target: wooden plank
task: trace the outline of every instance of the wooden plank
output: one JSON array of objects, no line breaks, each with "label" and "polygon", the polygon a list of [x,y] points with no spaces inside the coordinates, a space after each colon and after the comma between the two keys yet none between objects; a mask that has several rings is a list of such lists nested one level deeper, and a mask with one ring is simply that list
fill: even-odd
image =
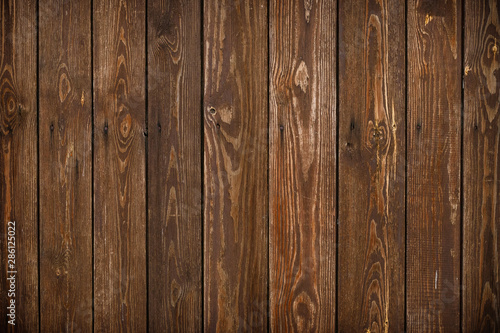
[{"label": "wooden plank", "polygon": [[73,3],[53,0],[40,2],[39,31],[39,72],[40,111],[39,126],[40,154],[40,269],[41,331],[92,331],[92,182],[92,127],[91,114],[92,110],[90,17],[91,11],[90,1],[81,1]]},{"label": "wooden plank", "polygon": [[145,238],[146,234],[145,133],[145,0],[94,1],[93,15],[94,23],[94,114],[94,150],[94,276],[95,331],[125,331],[142,332],[146,330],[147,323],[146,252]]},{"label": "wooden plank", "polygon": [[465,5],[464,76],[464,117],[463,160],[464,164],[463,197],[464,224],[463,261],[463,308],[462,325],[464,332],[495,332],[500,330],[500,266],[499,262],[500,246],[500,197],[500,105],[498,72],[500,68],[500,30],[498,2],[494,0],[484,1],[467,0]]},{"label": "wooden plank", "polygon": [[[38,313],[38,241],[37,234],[38,222],[37,170],[38,166],[37,155],[37,90],[36,15],[36,1],[28,0],[3,0],[0,5],[1,45],[0,70],[0,208],[1,227],[0,250],[1,255],[0,288],[0,331],[35,332],[39,330]],[[15,262],[8,262],[9,244],[9,222],[15,222]],[[15,326],[8,324],[7,307],[11,300],[15,300]],[[16,271],[14,296],[11,291],[8,271]]]},{"label": "wooden plank", "polygon": [[201,159],[201,36],[200,32],[201,6],[198,1],[174,1],[156,0],[148,2],[148,122],[149,126],[148,143],[148,189],[149,235],[148,239],[149,255],[149,327],[151,331],[193,332],[202,330],[202,296],[201,292],[202,254],[201,192],[202,188]]},{"label": "wooden plank", "polygon": [[405,328],[405,209],[405,3],[398,0],[379,1],[371,0],[353,2],[342,0],[339,4],[339,162],[339,222],[338,323],[339,331],[378,332],[402,332]]},{"label": "wooden plank", "polygon": [[455,332],[459,331],[460,325],[460,151],[461,119],[460,115],[461,89],[461,1],[412,0],[408,4],[408,75],[407,148],[408,167],[407,172],[407,329],[411,332],[436,331],[445,330]]},{"label": "wooden plank", "polygon": [[336,1],[309,1],[281,0],[270,3],[270,178],[269,182],[270,194],[270,324],[273,331],[317,331],[327,332],[335,330],[336,199]]},{"label": "wooden plank", "polygon": [[206,0],[204,4],[204,126],[204,190],[205,202],[204,211],[205,257],[204,270],[205,296],[204,315],[205,331],[267,331],[267,284],[268,278],[267,255],[267,223],[268,217],[267,200],[268,196],[267,187],[268,152],[267,123],[268,112],[267,91],[267,2],[263,0],[250,1]]}]

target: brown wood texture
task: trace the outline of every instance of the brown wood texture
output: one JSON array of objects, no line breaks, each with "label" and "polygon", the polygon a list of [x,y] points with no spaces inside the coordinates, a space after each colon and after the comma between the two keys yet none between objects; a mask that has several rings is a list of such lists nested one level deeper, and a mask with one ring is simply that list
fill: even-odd
[{"label": "brown wood texture", "polygon": [[253,1],[205,0],[204,5],[204,101],[203,108],[204,130],[204,285],[205,300],[204,309],[204,329],[208,331],[267,331],[267,289],[268,283],[267,250],[268,215],[267,204],[268,193],[267,189],[268,141],[267,62],[268,58],[267,37],[267,2],[262,0]]},{"label": "brown wood texture", "polygon": [[336,201],[336,1],[308,1],[284,0],[270,3],[270,154],[270,178],[269,182],[270,198],[270,287],[270,324],[273,331],[332,331],[335,327]]},{"label": "brown wood texture", "polygon": [[201,125],[201,45],[200,22],[201,6],[199,1],[174,1],[156,0],[148,3],[148,180],[149,314],[149,327],[152,332],[168,331],[196,332],[202,330],[202,240],[201,199],[202,192],[201,155],[202,150]]},{"label": "brown wood texture", "polygon": [[[0,251],[1,255],[0,286],[0,332],[15,331],[24,332],[39,331],[38,310],[38,244],[37,231],[38,225],[37,166],[37,94],[36,1],[24,0],[2,0],[1,5],[1,19],[0,98],[0,210],[1,226]],[[9,267],[8,256],[8,226],[10,221],[15,221],[15,268]],[[16,306],[16,316],[15,327],[8,324],[7,307],[9,299],[14,299]],[[15,297],[8,297],[10,286],[6,277],[11,276],[7,271],[17,270],[15,282]]]},{"label": "brown wood texture", "polygon": [[464,332],[496,332],[500,330],[500,266],[499,262],[500,244],[500,126],[500,79],[499,75],[500,65],[500,14],[498,2],[493,0],[485,1],[466,0],[465,5],[464,74],[464,118],[463,151],[464,198],[463,205],[464,216],[463,223],[463,303],[462,328]]},{"label": "brown wood texture", "polygon": [[[497,0],[80,0],[0,0],[0,317],[0,331],[191,332],[289,332],[495,332],[500,330],[500,8]],[[8,325],[9,253],[9,221],[16,221],[16,326]]]},{"label": "brown wood texture", "polygon": [[40,213],[40,281],[41,331],[90,331],[92,327],[92,140],[92,128],[91,47],[90,28],[91,10],[90,1],[73,2],[53,0],[39,3],[40,20],[39,25],[39,89]]},{"label": "brown wood texture", "polygon": [[459,331],[460,323],[460,162],[461,109],[461,1],[449,1],[413,0],[408,3],[408,63],[407,156],[408,160],[407,173],[407,328],[411,332],[434,331]]},{"label": "brown wood texture", "polygon": [[405,76],[405,3],[398,0],[378,1],[371,0],[354,2],[343,0],[339,3],[339,127],[339,238],[338,294],[343,296],[338,299],[339,332],[400,332],[404,331],[405,281]]},{"label": "brown wood texture", "polygon": [[146,233],[145,124],[145,0],[127,0],[119,1],[108,0],[94,2],[93,14],[94,104],[94,256],[94,331],[122,331],[141,332],[146,330],[147,323],[146,256]]}]

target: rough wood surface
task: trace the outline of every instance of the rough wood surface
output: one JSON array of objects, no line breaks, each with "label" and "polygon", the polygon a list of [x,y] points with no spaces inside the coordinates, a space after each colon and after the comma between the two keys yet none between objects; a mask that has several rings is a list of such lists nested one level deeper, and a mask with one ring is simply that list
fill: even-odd
[{"label": "rough wood surface", "polygon": [[268,220],[267,197],[268,134],[267,69],[268,54],[267,43],[267,2],[263,0],[250,1],[208,0],[204,2],[204,135],[204,188],[205,198],[204,205],[205,247],[204,280],[205,286],[204,329],[208,331],[267,331],[267,288],[268,278],[267,255],[267,238]]},{"label": "rough wood surface", "polygon": [[[0,70],[0,217],[1,221],[0,242],[1,263],[0,278],[0,331],[36,332],[39,328],[38,315],[38,251],[37,228],[38,224],[37,169],[37,83],[36,68],[37,64],[36,41],[36,1],[26,0],[3,0],[0,4],[1,47]],[[9,285],[7,281],[8,261],[8,225],[9,221],[15,221],[15,248],[16,289],[15,293],[16,311],[15,327],[7,324],[7,302],[11,299],[8,295]]]},{"label": "rough wood surface", "polygon": [[93,15],[94,23],[94,115],[94,256],[94,305],[95,331],[121,331],[142,332],[146,330],[147,322],[146,304],[147,300],[146,277],[146,248],[145,239],[146,233],[145,124],[145,0],[126,0],[120,1],[94,1]]},{"label": "rough wood surface", "polygon": [[464,76],[464,131],[463,135],[464,199],[463,268],[463,332],[496,332],[500,330],[500,265],[499,261],[500,247],[500,113],[500,24],[499,20],[500,14],[498,2],[494,0],[482,1],[467,0],[465,5]]},{"label": "rough wood surface", "polygon": [[339,331],[378,332],[404,332],[405,280],[405,60],[405,3],[398,0],[378,1],[373,0],[353,1],[341,0],[339,4],[339,109],[339,212],[338,323]]},{"label": "rough wood surface", "polygon": [[336,184],[336,65],[336,1],[317,1],[279,0],[270,3],[270,154],[270,178],[269,182],[270,196],[270,324],[273,331],[333,331],[335,327],[335,298]]},{"label": "rough wood surface", "polygon": [[39,76],[40,106],[39,110],[40,170],[40,269],[41,331],[92,331],[92,145],[91,136],[92,132],[91,113],[92,112],[90,22],[91,15],[90,1],[66,2],[52,0],[40,2],[39,45]]},{"label": "rough wood surface", "polygon": [[201,283],[202,265],[201,183],[202,179],[201,168],[201,43],[200,35],[201,9],[199,1],[174,1],[157,0],[148,2],[148,146],[148,200],[149,236],[148,241],[149,253],[149,327],[152,332],[168,331],[196,332],[202,330],[202,287]]},{"label": "rough wood surface", "polygon": [[461,1],[411,0],[408,4],[408,69],[407,152],[408,162],[407,173],[407,329],[411,332],[436,331],[459,331],[460,323],[460,148],[461,122],[460,111],[461,89]]}]

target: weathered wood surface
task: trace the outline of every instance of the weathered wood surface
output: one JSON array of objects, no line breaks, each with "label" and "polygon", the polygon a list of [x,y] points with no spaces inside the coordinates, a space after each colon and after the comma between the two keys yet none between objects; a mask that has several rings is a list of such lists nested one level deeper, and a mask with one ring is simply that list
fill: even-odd
[{"label": "weathered wood surface", "polygon": [[[500,88],[500,14],[498,0],[278,0],[274,1],[210,0],[59,0],[35,1],[1,0],[0,5],[0,228],[0,331],[263,331],[416,332],[437,331],[490,332],[500,330],[500,204]],[[16,221],[16,328],[7,326],[8,221]]]},{"label": "weathered wood surface", "polygon": [[52,0],[40,2],[39,41],[39,94],[40,188],[40,281],[41,331],[91,331],[92,325],[92,137],[91,40],[91,1],[65,2]]},{"label": "weathered wood surface", "polygon": [[93,20],[94,104],[94,257],[94,328],[96,332],[121,331],[143,332],[147,328],[146,251],[146,232],[145,127],[145,0],[129,1],[94,1]]},{"label": "weathered wood surface", "polygon": [[339,210],[338,323],[339,331],[378,332],[403,332],[405,323],[405,142],[405,3],[398,0],[380,1],[351,1],[341,0],[339,4],[339,133]]},{"label": "weathered wood surface", "polygon": [[500,246],[500,120],[500,81],[499,77],[500,63],[500,14],[498,2],[493,0],[485,1],[467,0],[465,4],[464,77],[464,118],[463,151],[464,198],[463,207],[464,214],[463,223],[463,304],[462,327],[464,332],[496,332],[500,330],[500,266],[499,262]]},{"label": "weathered wood surface", "polygon": [[272,331],[334,331],[335,325],[336,182],[336,1],[308,1],[285,0],[270,2],[270,71],[269,75],[270,93],[270,154],[270,177],[269,181],[270,199],[270,287],[270,323]]},{"label": "weathered wood surface", "polygon": [[[37,102],[36,1],[26,0],[2,0],[0,7],[1,12],[0,99],[0,216],[1,220],[0,243],[1,264],[0,277],[0,331],[36,332],[39,328],[38,305],[38,230],[37,162]],[[15,327],[8,325],[7,310],[9,284],[7,280],[8,262],[8,224],[15,220],[15,269],[17,270],[15,287],[16,316]]]},{"label": "weathered wood surface", "polygon": [[448,1],[414,0],[408,2],[408,79],[407,96],[408,100],[407,119],[407,263],[407,329],[411,332],[436,331],[460,331],[460,199],[461,71],[461,1]]},{"label": "weathered wood surface", "polygon": [[204,41],[204,103],[203,107],[204,131],[204,287],[204,329],[208,331],[267,331],[268,269],[267,263],[268,195],[267,187],[268,141],[267,63],[268,59],[267,36],[267,2],[262,0],[253,1],[205,0],[204,5]]},{"label": "weathered wood surface", "polygon": [[202,330],[202,243],[201,196],[202,192],[201,155],[202,148],[201,127],[201,46],[200,21],[201,7],[199,1],[174,1],[157,0],[148,2],[148,184],[149,301],[149,327],[152,332],[171,331],[195,332]]}]

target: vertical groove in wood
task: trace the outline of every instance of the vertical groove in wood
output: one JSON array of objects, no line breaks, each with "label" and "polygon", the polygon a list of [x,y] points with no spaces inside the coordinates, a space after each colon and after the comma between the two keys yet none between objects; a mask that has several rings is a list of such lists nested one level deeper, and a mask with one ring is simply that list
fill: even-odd
[{"label": "vertical groove in wood", "polygon": [[[36,40],[36,1],[24,0],[3,0],[1,4],[1,21],[0,98],[0,207],[1,229],[0,247],[1,251],[0,292],[1,296],[0,303],[0,331],[39,331],[38,313],[38,254],[37,225],[38,221],[37,172],[38,165],[37,156],[37,100],[36,91],[37,77],[36,73],[37,63]],[[15,221],[15,270],[17,270],[15,285],[15,297],[9,297],[8,271],[12,270],[8,265],[8,225],[9,221]],[[11,299],[15,299],[16,313],[15,327],[8,324],[7,307]]]},{"label": "vertical groove in wood", "polygon": [[331,331],[335,329],[335,295],[336,187],[335,180],[336,160],[336,1],[318,1],[279,0],[270,3],[270,70],[269,74],[270,90],[270,153],[270,177],[269,181],[270,199],[270,324],[273,331]]},{"label": "vertical groove in wood", "polygon": [[408,9],[408,117],[407,132],[408,148],[407,229],[408,234],[407,311],[408,331],[414,332],[446,330],[459,332],[460,264],[460,152],[461,40],[461,0],[449,1],[411,0]]},{"label": "vertical groove in wood", "polygon": [[339,24],[341,33],[339,37],[339,60],[341,64],[339,71],[339,194],[339,287],[338,324],[340,332],[350,330],[375,332],[404,331],[405,217],[404,213],[405,197],[405,96],[404,2],[397,0],[379,1],[367,0],[363,1],[339,1]]},{"label": "vertical groove in wood", "polygon": [[201,143],[201,88],[200,83],[201,73],[200,4],[196,1],[173,1],[149,0],[148,5],[148,125],[148,164],[149,264],[149,321],[151,331],[192,332],[201,331],[202,306],[201,281],[202,266],[201,257]]},{"label": "vertical groove in wood", "polygon": [[113,1],[94,1],[93,15],[94,53],[94,98],[95,102],[94,117],[95,134],[94,173],[94,236],[95,258],[94,262],[95,280],[94,286],[95,306],[95,331],[145,331],[147,326],[146,253],[145,235],[146,231],[145,144],[145,0],[133,0]]},{"label": "vertical groove in wood", "polygon": [[267,6],[265,1],[205,0],[204,5],[204,115],[204,179],[205,183],[204,230],[205,239],[204,250],[204,288],[205,298],[204,313],[205,331],[267,331],[267,288],[268,276],[266,252],[268,211],[267,206],[267,171],[268,161],[267,128]]},{"label": "vertical groove in wood", "polygon": [[81,1],[74,3],[53,0],[40,3],[39,43],[41,47],[39,56],[40,76],[39,80],[40,102],[39,134],[40,148],[40,276],[41,331],[90,331],[92,326],[92,240],[91,211],[92,195],[91,191],[92,169],[91,115],[90,48],[90,1]]},{"label": "vertical groove in wood", "polygon": [[464,138],[463,151],[464,197],[463,208],[464,215],[463,238],[463,305],[462,328],[464,332],[495,332],[500,330],[500,266],[499,262],[500,244],[500,201],[500,86],[499,81],[500,59],[500,13],[498,1],[493,0],[481,1],[465,0],[464,79]]}]

